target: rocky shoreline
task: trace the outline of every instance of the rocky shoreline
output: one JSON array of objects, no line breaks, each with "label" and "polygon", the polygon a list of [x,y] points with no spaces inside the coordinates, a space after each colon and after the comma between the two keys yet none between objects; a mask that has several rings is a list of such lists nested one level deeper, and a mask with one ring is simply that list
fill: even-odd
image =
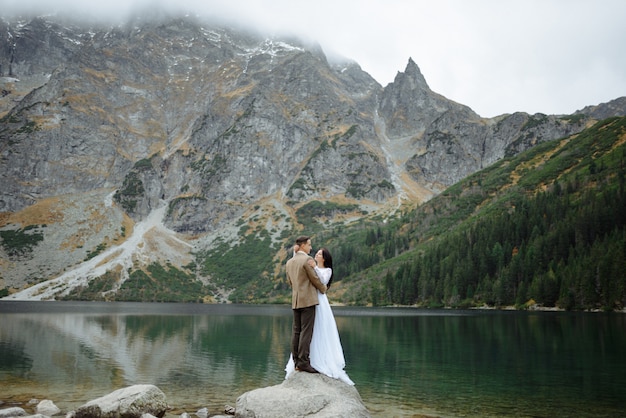
[{"label": "rocky shoreline", "polygon": [[294,373],[280,384],[247,392],[238,397],[235,408],[226,404],[221,412],[212,412],[206,407],[193,411],[182,411],[168,404],[165,393],[155,385],[135,385],[122,388],[96,399],[91,400],[72,411],[63,411],[51,400],[41,400],[33,399],[23,402],[15,401],[0,403],[0,418],[24,417],[41,418],[63,416],[67,418],[158,418],[178,416],[182,418],[200,417],[239,418],[250,418],[270,416],[274,418],[285,418],[314,416],[318,418],[344,416],[367,418],[371,417],[356,388],[341,381],[321,374],[298,373]]},{"label": "rocky shoreline", "polygon": [[[209,417],[227,417],[232,418],[235,412],[234,406],[225,405],[222,411],[207,407],[193,408],[187,408],[170,405],[166,400],[165,394],[157,387],[152,385],[134,385],[114,391],[102,397],[91,400],[73,410],[63,410],[57,406],[53,400],[47,399],[42,400],[28,397],[14,397],[8,400],[0,400],[0,418],[25,417],[36,418],[59,417],[71,418],[121,416],[112,414],[112,410],[130,417],[135,416],[144,418],[157,417],[181,417],[185,418],[194,417],[204,418]],[[134,412],[127,410],[131,399],[140,400],[142,407]],[[99,412],[94,410],[93,405],[98,405]]]}]

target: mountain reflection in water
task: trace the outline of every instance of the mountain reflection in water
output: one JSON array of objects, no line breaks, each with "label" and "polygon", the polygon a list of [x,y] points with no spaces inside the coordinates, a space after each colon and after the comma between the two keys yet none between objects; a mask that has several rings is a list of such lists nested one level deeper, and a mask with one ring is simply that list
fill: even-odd
[{"label": "mountain reflection in water", "polygon": [[[625,318],[622,314],[500,312],[333,307],[347,362],[346,370],[373,416],[412,416],[416,414],[439,416],[568,416],[619,416],[626,391],[626,351]],[[177,412],[194,412],[206,406],[211,414],[222,413],[225,405],[235,405],[237,397],[246,391],[282,383],[291,333],[291,308],[282,306],[69,302],[0,302],[0,400],[39,398],[52,400],[65,412],[121,387],[145,383],[158,385]]]}]

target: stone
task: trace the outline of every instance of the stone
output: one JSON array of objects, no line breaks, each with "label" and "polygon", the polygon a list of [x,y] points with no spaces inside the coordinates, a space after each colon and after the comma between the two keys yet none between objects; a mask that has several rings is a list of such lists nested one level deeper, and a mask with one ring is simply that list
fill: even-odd
[{"label": "stone", "polygon": [[141,418],[143,414],[150,414],[158,418],[162,418],[169,408],[164,394],[160,389],[153,385],[134,385],[113,392],[109,394],[91,401],[79,407],[72,415],[75,418],[117,418],[121,417],[130,418]]},{"label": "stone", "polygon": [[50,400],[42,400],[42,401],[38,403],[35,409],[36,413],[41,414],[47,416],[53,416],[58,414],[62,411]]},{"label": "stone", "polygon": [[311,374],[303,372],[293,374],[281,384],[269,387],[252,390],[243,394],[237,399],[235,415],[236,418],[279,418],[312,417],[321,418],[339,417],[368,418],[372,416],[364,405],[356,388],[339,380],[328,377],[322,374]]},{"label": "stone", "polygon": [[202,408],[196,412],[195,415],[200,418],[207,418],[209,414],[208,413],[208,409],[206,408]]},{"label": "stone", "polygon": [[25,410],[19,407],[12,407],[0,410],[0,418],[19,417],[26,416],[28,415]]}]

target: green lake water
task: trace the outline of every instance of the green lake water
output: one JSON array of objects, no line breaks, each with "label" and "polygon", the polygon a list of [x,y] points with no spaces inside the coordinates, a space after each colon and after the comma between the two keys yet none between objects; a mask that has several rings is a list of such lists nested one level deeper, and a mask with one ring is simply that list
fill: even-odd
[{"label": "green lake water", "polygon": [[[449,417],[626,417],[626,314],[545,312],[422,310],[413,309],[333,307],[347,362],[346,369],[370,412],[376,417],[409,417],[423,415]],[[28,302],[0,301],[0,399],[6,406],[16,399],[52,399],[65,413],[90,400],[129,385],[147,383],[158,385],[174,409],[167,417],[208,407],[211,415],[222,413],[225,405],[235,406],[237,396],[249,390],[281,383],[289,353],[291,308],[284,306],[69,302]]]}]

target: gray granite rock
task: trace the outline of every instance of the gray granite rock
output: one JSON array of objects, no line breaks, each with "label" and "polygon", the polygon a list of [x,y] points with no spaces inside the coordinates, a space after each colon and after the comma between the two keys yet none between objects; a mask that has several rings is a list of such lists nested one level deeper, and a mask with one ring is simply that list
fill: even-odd
[{"label": "gray granite rock", "polygon": [[281,384],[269,387],[256,389],[242,394],[237,400],[235,418],[287,418],[308,417],[323,418],[338,417],[367,418],[371,416],[364,404],[356,388],[339,380],[328,377],[322,374],[311,374],[303,372],[294,373]]},{"label": "gray granite rock", "polygon": [[145,414],[150,414],[158,418],[164,417],[165,412],[169,409],[165,395],[160,389],[153,385],[134,385],[121,389],[117,390],[105,396],[92,400],[76,409],[77,410],[69,414],[74,418],[117,418],[121,417],[130,418],[140,418]]}]

